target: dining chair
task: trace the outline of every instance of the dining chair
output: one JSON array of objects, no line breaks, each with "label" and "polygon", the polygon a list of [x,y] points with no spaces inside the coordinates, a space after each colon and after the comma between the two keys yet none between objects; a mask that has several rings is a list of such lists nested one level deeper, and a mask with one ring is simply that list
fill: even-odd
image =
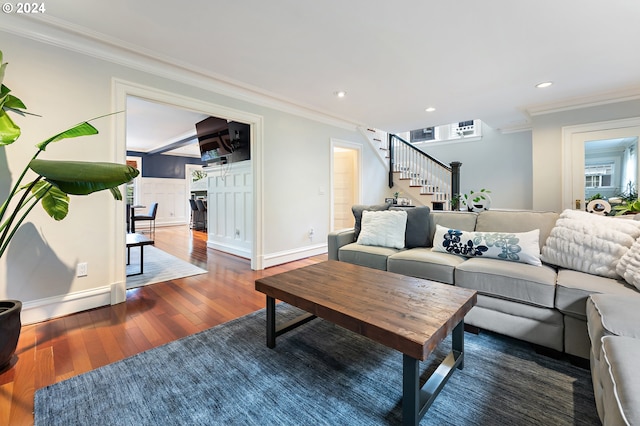
[{"label": "dining chair", "polygon": [[[147,214],[134,215],[132,219],[135,223],[145,221],[149,222],[149,232],[154,235],[155,233],[155,225],[158,203],[152,203]],[[134,226],[136,229],[138,227]]]}]

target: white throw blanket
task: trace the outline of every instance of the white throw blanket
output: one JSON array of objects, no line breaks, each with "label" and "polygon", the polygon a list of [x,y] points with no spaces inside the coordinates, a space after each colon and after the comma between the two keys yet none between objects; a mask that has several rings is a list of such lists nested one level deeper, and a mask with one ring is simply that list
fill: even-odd
[{"label": "white throw blanket", "polygon": [[542,261],[556,265],[596,275],[612,278],[619,278],[616,268],[618,263],[640,235],[640,221],[602,216],[574,210],[565,210],[560,216],[550,234],[542,251]]},{"label": "white throw blanket", "polygon": [[626,282],[633,285],[640,290],[640,239],[637,239],[632,246],[620,260],[617,265],[616,270],[618,274],[624,278]]}]

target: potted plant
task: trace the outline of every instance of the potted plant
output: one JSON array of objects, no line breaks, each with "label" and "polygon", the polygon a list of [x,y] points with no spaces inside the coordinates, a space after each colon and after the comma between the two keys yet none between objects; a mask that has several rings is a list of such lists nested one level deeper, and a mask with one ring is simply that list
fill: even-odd
[{"label": "potted plant", "polygon": [[479,191],[475,193],[472,189],[468,194],[464,194],[463,198],[469,212],[470,211],[474,211],[479,212],[479,211],[488,210],[491,204],[491,199],[488,194],[492,192],[483,188]]},{"label": "potted plant", "polygon": [[[97,129],[87,122],[82,122],[36,145],[37,149],[31,160],[27,163],[0,207],[0,260],[2,258],[16,232],[36,204],[40,203],[48,215],[58,222],[67,216],[69,205],[69,195],[84,195],[103,190],[109,190],[117,201],[123,199],[118,186],[131,180],[139,174],[138,170],[130,166],[114,163],[70,161],[55,161],[39,159],[39,155],[51,144],[65,139],[97,134]],[[20,316],[22,305],[19,300],[0,300],[0,372],[9,366],[17,345],[21,326]],[[21,136],[21,129],[13,121],[8,113],[13,113],[23,116],[27,114],[25,105],[20,99],[10,94],[10,90],[2,83],[7,65],[0,50],[0,149],[15,142]]]}]

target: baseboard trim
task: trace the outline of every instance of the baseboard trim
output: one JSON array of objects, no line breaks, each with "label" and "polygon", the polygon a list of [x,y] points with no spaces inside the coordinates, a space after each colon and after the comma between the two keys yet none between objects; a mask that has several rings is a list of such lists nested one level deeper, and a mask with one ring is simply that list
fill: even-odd
[{"label": "baseboard trim", "polygon": [[313,256],[324,254],[328,252],[328,244],[326,243],[305,247],[298,249],[290,250],[268,254],[263,256],[263,266],[266,268],[282,264],[291,262]]},{"label": "baseboard trim", "polygon": [[247,259],[251,259],[251,253],[250,249],[246,249],[241,247],[237,247],[223,244],[211,241],[207,241],[207,247]]},{"label": "baseboard trim", "polygon": [[23,325],[32,324],[67,315],[103,306],[110,305],[111,299],[111,286],[106,286],[89,290],[41,299],[23,303],[21,318]]}]

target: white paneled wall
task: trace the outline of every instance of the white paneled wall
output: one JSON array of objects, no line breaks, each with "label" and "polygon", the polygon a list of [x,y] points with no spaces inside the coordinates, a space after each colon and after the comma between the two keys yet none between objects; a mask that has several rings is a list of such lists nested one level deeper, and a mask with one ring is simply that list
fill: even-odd
[{"label": "white paneled wall", "polygon": [[247,258],[251,258],[253,235],[253,186],[250,160],[237,163],[233,163],[229,166],[215,167],[205,169],[208,175],[208,246],[212,248]]},{"label": "white paneled wall", "polygon": [[[138,201],[141,204],[150,207],[152,203],[158,202],[158,210],[156,216],[156,226],[163,226],[185,224],[189,222],[190,218],[190,212],[187,208],[188,198],[189,196],[186,191],[186,181],[182,179],[152,178],[141,178],[140,183]],[[146,213],[143,208],[136,212],[139,214]]]}]

